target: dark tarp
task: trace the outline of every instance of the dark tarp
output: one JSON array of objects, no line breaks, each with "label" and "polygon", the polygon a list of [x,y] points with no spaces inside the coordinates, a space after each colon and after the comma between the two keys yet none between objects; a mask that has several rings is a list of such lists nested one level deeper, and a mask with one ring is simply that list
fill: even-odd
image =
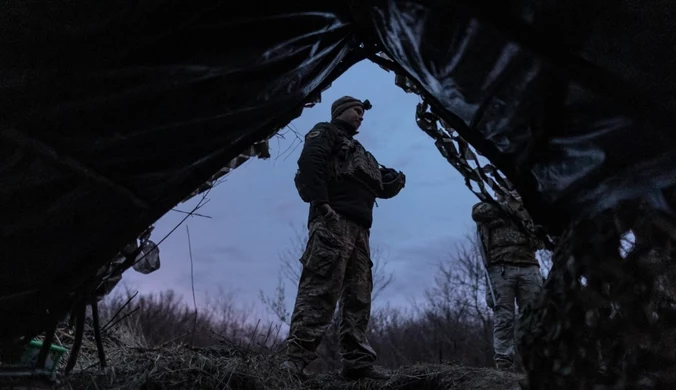
[{"label": "dark tarp", "polygon": [[472,7],[463,8],[464,1],[456,1],[454,6],[436,5],[443,2],[390,1],[371,8],[372,34],[384,46],[389,57],[421,84],[439,114],[458,130],[460,134],[485,155],[517,185],[529,210],[537,221],[556,229],[564,225],[569,217],[606,208],[622,198],[635,196],[654,188],[661,188],[674,183],[676,134],[671,129],[676,118],[676,44],[676,26],[670,16],[676,14],[676,3],[664,1],[646,3],[638,1],[504,2],[500,6],[491,2],[472,2]]},{"label": "dark tarp", "polygon": [[676,3],[664,1],[513,1],[509,2],[429,1],[297,2],[283,3],[198,1],[98,1],[6,2],[0,5],[0,118],[2,189],[0,201],[2,256],[0,275],[0,319],[0,337],[41,330],[50,316],[61,316],[73,301],[70,295],[117,251],[253,142],[267,137],[301,113],[302,104],[357,61],[379,49],[387,53],[395,67],[419,84],[437,113],[505,173],[517,187],[535,220],[556,230],[575,217],[674,183],[676,136],[672,130],[676,110],[674,28],[668,16],[676,14]]},{"label": "dark tarp", "polygon": [[31,332],[32,316],[49,316],[44,309],[58,307],[57,297],[63,299],[58,317],[73,299],[64,294],[78,287],[117,251],[253,142],[263,139],[299,115],[303,100],[336,76],[333,72],[346,58],[353,35],[346,8],[330,4],[324,7],[314,2],[297,2],[297,6],[243,2],[234,6],[229,2],[212,1],[130,2],[57,1],[53,2],[7,2],[0,6],[0,41],[2,184],[0,207],[2,238],[0,286],[0,336],[17,332]]}]

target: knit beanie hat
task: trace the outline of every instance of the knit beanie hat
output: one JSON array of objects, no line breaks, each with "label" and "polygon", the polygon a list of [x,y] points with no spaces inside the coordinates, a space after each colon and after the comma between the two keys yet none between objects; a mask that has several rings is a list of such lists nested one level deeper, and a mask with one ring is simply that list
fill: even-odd
[{"label": "knit beanie hat", "polygon": [[347,110],[355,106],[363,106],[363,103],[357,99],[349,96],[343,96],[334,102],[331,107],[331,118],[334,119],[342,113]]}]

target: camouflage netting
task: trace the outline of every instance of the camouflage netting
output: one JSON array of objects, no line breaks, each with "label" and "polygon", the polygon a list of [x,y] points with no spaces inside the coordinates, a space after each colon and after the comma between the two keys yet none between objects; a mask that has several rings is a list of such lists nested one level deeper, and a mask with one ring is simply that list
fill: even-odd
[{"label": "camouflage netting", "polygon": [[[122,249],[178,203],[211,187],[215,179],[254,155],[265,158],[265,141],[320,98],[321,92],[352,65],[366,58],[396,73],[397,84],[422,96],[417,124],[433,138],[447,161],[478,186],[477,195],[512,189],[519,194],[533,221],[523,221],[524,228],[539,236],[560,237],[556,260],[541,309],[527,319],[534,330],[524,341],[533,388],[574,388],[612,383],[626,388],[666,386],[673,363],[668,349],[672,318],[668,283],[674,212],[661,193],[676,184],[676,49],[675,1],[663,0],[479,1],[387,0],[274,3],[171,0],[161,2],[58,0],[47,3],[9,1],[0,4],[0,143],[2,182],[0,197],[0,319],[0,351],[3,355],[43,331],[48,341],[57,323],[72,311],[78,324],[102,284],[100,272]],[[637,242],[628,255],[618,249],[624,233],[631,230]],[[490,166],[468,167],[476,155],[470,147],[490,161]],[[130,253],[120,269],[130,268],[139,253]]]},{"label": "camouflage netting", "polygon": [[[676,228],[672,214],[659,209],[664,206],[673,207],[673,196],[667,198],[625,202],[592,218],[576,222],[566,231],[555,253],[554,265],[546,284],[545,293],[536,310],[526,314],[527,326],[523,344],[525,366],[529,369],[532,388],[623,389],[676,389],[676,265],[673,261]],[[632,237],[634,242],[626,242]]]},{"label": "camouflage netting", "polygon": [[[644,198],[623,201],[616,206],[588,218],[573,221],[557,241],[554,259],[544,294],[536,308],[529,309],[522,320],[524,324],[522,348],[525,366],[530,375],[524,386],[537,389],[676,389],[676,265],[672,262],[676,240],[675,198],[672,188]],[[549,249],[555,248],[546,233],[529,219],[525,219],[505,202],[497,202],[495,198],[506,199],[519,203],[512,195],[513,186],[492,164],[481,164],[472,147],[440,118],[428,110],[429,106],[423,98],[416,111],[416,120],[420,128],[433,138],[441,154],[465,179],[466,184],[481,200],[495,203],[527,233],[546,242]],[[419,90],[404,76],[396,74],[397,84],[406,91],[421,95]]]}]

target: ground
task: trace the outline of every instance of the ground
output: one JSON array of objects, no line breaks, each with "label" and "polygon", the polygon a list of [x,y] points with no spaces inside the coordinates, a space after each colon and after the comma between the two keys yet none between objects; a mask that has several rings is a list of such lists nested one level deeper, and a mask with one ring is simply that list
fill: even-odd
[{"label": "ground", "polygon": [[[222,342],[210,348],[189,348],[188,343],[167,345],[156,348],[144,348],[138,339],[123,333],[107,334],[103,341],[106,354],[107,367],[101,370],[92,330],[87,329],[74,372],[67,376],[59,375],[57,385],[24,378],[9,379],[0,376],[0,388],[5,389],[124,390],[204,389],[281,390],[352,390],[361,389],[406,390],[411,389],[458,390],[462,389],[485,390],[517,390],[522,376],[485,368],[473,368],[447,364],[406,366],[391,372],[392,378],[387,381],[345,381],[337,372],[316,374],[303,381],[293,378],[278,368],[283,356],[281,348],[255,347],[240,344],[235,345]],[[70,350],[74,336],[72,330],[57,331],[56,341]],[[68,355],[60,361],[59,372],[63,373]]]},{"label": "ground", "polygon": [[281,359],[274,354],[249,351],[241,348],[225,347],[194,350],[184,346],[151,350],[133,349],[116,352],[117,356],[112,356],[117,362],[102,370],[95,366],[77,370],[67,377],[60,377],[58,386],[20,379],[11,383],[4,381],[0,387],[17,389],[112,390],[218,389],[249,390],[377,390],[433,390],[518,390],[520,375],[483,368],[475,368],[447,365],[419,365],[403,367],[392,372],[393,376],[389,381],[364,380],[360,381],[345,381],[337,373],[319,374],[303,381],[291,377],[276,368]]},{"label": "ground", "polygon": [[274,354],[248,351],[242,348],[227,347],[193,350],[186,347],[175,347],[168,349],[137,351],[128,355],[124,366],[112,367],[104,371],[90,369],[76,373],[63,384],[63,389],[143,389],[147,390],[164,389],[266,389],[311,390],[393,389],[402,390],[413,389],[420,390],[429,389],[442,390],[446,389],[505,390],[519,389],[519,375],[482,368],[474,368],[446,365],[421,365],[404,367],[394,372],[391,380],[381,382],[369,380],[351,382],[343,380],[337,373],[319,374],[305,381],[295,379],[276,369],[281,359]]}]

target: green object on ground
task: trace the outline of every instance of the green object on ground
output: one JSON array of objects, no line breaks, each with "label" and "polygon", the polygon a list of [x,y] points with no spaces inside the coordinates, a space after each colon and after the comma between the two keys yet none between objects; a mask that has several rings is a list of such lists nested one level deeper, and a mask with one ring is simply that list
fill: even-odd
[{"label": "green object on ground", "polygon": [[[67,351],[65,348],[52,344],[46,360],[44,369],[52,374],[55,373],[59,365],[60,360]],[[20,363],[27,365],[35,366],[41,348],[43,344],[42,341],[36,340],[32,340],[26,347]]]}]

